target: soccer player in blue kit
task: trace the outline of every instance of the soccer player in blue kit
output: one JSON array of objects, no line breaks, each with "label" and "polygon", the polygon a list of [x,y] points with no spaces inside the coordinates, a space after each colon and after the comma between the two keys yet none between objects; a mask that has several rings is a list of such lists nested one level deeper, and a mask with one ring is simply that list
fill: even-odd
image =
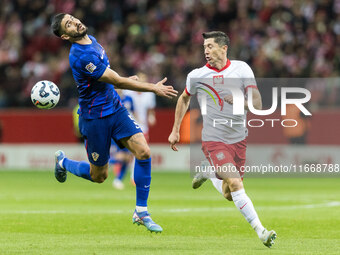
[{"label": "soccer player in blue kit", "polygon": [[144,225],[150,232],[162,232],[162,228],[151,219],[147,209],[147,203],[151,180],[151,164],[150,149],[140,128],[121,103],[114,86],[118,88],[146,92],[153,92],[157,95],[170,98],[178,95],[172,86],[165,86],[166,78],[155,84],[137,81],[138,77],[122,77],[110,68],[109,61],[104,49],[93,36],[87,34],[87,27],[78,19],[69,14],[60,13],[54,16],[51,26],[54,34],[64,40],[69,40],[72,44],[69,56],[69,60],[73,76],[77,86],[79,97],[79,128],[85,142],[89,163],[85,162],[74,161],[66,157],[64,152],[60,150],[55,153],[55,177],[60,182],[65,182],[68,172],[93,182],[103,183],[108,175],[108,165],[110,145],[112,137],[119,146],[128,148],[136,158],[134,173],[134,180],[136,184],[136,208],[132,216],[133,223]]}]

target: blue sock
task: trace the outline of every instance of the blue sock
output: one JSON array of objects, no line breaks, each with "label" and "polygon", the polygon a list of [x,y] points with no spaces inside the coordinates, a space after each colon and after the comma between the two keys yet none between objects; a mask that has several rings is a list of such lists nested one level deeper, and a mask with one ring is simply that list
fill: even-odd
[{"label": "blue sock", "polygon": [[92,179],[90,173],[90,164],[86,162],[82,161],[74,161],[64,157],[63,164],[64,169],[65,169],[70,172],[77,176],[81,177],[88,180],[92,181]]},{"label": "blue sock", "polygon": [[144,160],[140,160],[136,159],[135,161],[134,174],[134,179],[136,186],[136,205],[138,206],[142,206],[146,207],[150,188],[151,178],[151,158]]},{"label": "blue sock", "polygon": [[119,173],[117,177],[118,179],[122,181],[122,180],[124,177],[127,169],[128,163],[126,162],[122,162],[121,164],[121,168]]}]

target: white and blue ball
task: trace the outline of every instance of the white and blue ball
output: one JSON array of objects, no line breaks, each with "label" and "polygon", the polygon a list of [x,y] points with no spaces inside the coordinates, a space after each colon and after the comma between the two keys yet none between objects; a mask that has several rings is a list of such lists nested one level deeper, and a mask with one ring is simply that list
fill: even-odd
[{"label": "white and blue ball", "polygon": [[59,101],[60,97],[60,91],[58,87],[52,82],[50,81],[44,80],[36,83],[33,87],[31,91],[31,99],[34,105],[39,108],[42,109],[51,109],[55,107]]}]

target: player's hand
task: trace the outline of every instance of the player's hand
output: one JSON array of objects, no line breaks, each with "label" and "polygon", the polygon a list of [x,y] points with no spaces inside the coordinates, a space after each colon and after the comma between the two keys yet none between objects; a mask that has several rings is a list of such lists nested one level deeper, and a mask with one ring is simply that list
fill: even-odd
[{"label": "player's hand", "polygon": [[139,77],[136,75],[134,75],[132,76],[127,77],[133,80],[139,80]]},{"label": "player's hand", "polygon": [[156,95],[169,98],[176,97],[178,93],[178,91],[174,90],[174,88],[172,86],[164,85],[165,81],[166,83],[167,78],[164,78],[164,79],[156,83],[155,87],[155,91],[154,92]]},{"label": "player's hand", "polygon": [[233,104],[233,96],[232,95],[228,95],[224,97],[224,101],[230,104]]},{"label": "player's hand", "polygon": [[174,132],[173,130],[169,136],[168,140],[170,144],[171,149],[175,151],[178,151],[178,148],[176,147],[176,143],[178,143],[180,139],[180,137],[179,132]]}]

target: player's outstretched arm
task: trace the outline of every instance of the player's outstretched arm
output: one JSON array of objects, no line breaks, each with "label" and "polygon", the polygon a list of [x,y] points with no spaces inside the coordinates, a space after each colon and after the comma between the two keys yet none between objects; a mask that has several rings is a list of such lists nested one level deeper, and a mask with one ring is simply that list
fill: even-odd
[{"label": "player's outstretched arm", "polygon": [[116,87],[121,89],[125,89],[143,92],[152,92],[159,96],[161,96],[171,98],[177,96],[177,92],[172,86],[164,85],[165,81],[166,83],[167,78],[165,78],[161,81],[155,84],[151,83],[137,81],[136,79],[132,78],[123,77],[111,69],[107,67],[103,74],[99,79],[99,81],[113,84]]},{"label": "player's outstretched arm", "polygon": [[176,147],[176,143],[178,143],[180,139],[179,130],[180,132],[180,126],[184,116],[189,106],[191,97],[184,91],[179,98],[177,102],[175,114],[175,120],[174,122],[172,131],[168,139],[170,146],[174,151],[178,151],[178,148]]},{"label": "player's outstretched arm", "polygon": [[[262,110],[262,100],[261,95],[258,89],[256,88],[252,88],[248,89],[248,96],[252,96],[252,101],[253,107],[257,110]],[[245,105],[245,109],[248,110],[249,110],[248,103],[246,100]]]}]

